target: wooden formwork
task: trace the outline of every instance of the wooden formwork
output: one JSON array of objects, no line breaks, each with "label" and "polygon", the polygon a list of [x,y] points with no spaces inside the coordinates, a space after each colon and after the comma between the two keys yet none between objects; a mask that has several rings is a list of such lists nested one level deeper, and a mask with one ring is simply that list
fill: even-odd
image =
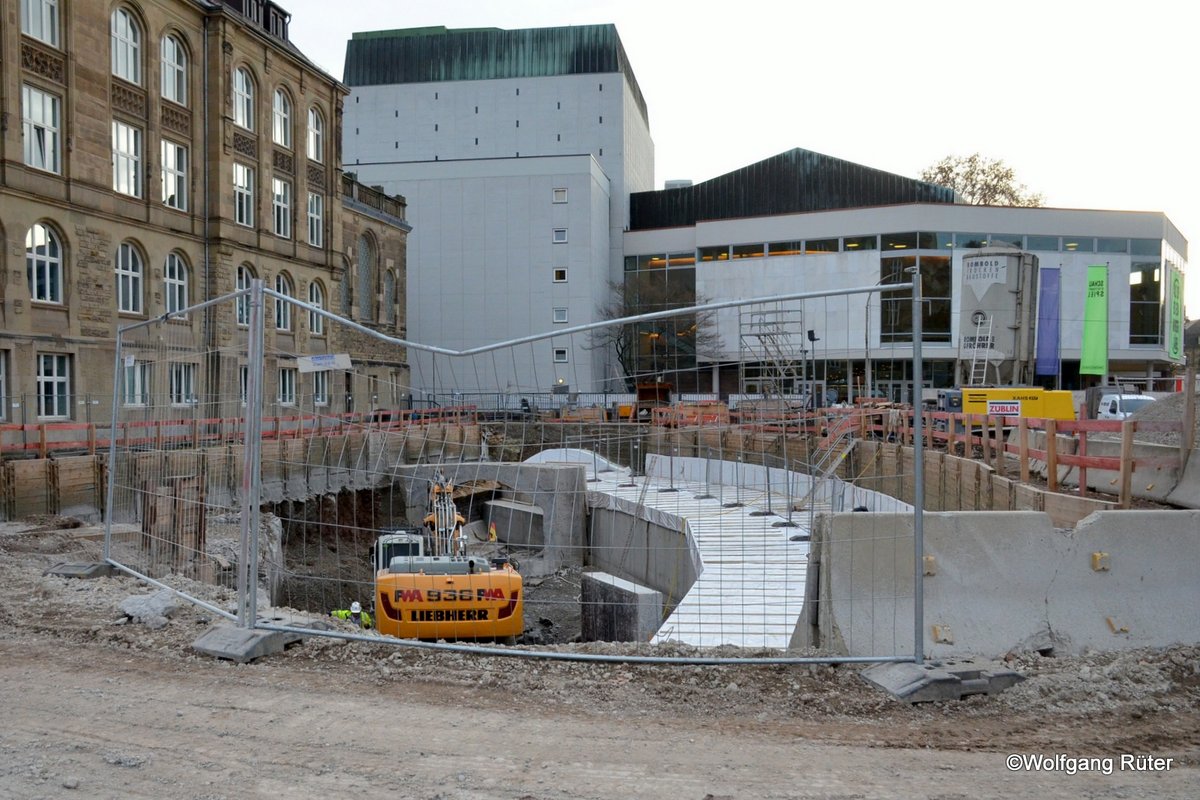
[{"label": "wooden formwork", "polygon": [[164,477],[146,481],[142,488],[142,550],[147,560],[149,575],[159,575],[172,572],[194,578],[200,578],[205,557],[206,508],[205,481],[202,475]]}]

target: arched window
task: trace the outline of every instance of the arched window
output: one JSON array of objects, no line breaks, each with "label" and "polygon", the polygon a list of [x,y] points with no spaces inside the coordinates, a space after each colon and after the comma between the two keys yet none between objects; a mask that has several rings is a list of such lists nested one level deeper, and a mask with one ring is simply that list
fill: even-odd
[{"label": "arched window", "polygon": [[63,255],[60,240],[53,229],[42,223],[37,223],[31,227],[26,236],[26,264],[31,301],[61,304],[63,300]]},{"label": "arched window", "polygon": [[111,19],[111,58],[112,74],[133,84],[141,85],[141,30],[132,13],[126,8],[117,8],[113,13]]},{"label": "arched window", "polygon": [[286,92],[282,89],[277,89],[274,94],[273,103],[273,114],[272,139],[275,144],[291,149],[292,145],[292,132],[291,128],[292,120],[292,104]]},{"label": "arched window", "polygon": [[[275,297],[275,326],[276,330],[290,331],[292,327],[292,304],[285,300]],[[275,291],[289,298],[294,297],[291,279],[286,275],[280,272],[275,279]]]},{"label": "arched window", "polygon": [[316,162],[323,162],[324,132],[324,121],[321,112],[315,107],[311,107],[308,112],[307,137],[307,157]]},{"label": "arched window", "polygon": [[244,68],[239,67],[234,74],[233,96],[234,108],[234,120],[235,124],[248,130],[254,131],[254,84],[249,72]]},{"label": "arched window", "polygon": [[[309,284],[308,301],[310,305],[323,309],[325,308],[325,294],[321,285],[318,282],[314,281]],[[324,335],[324,317],[310,310],[309,315],[309,329],[312,335]]]},{"label": "arched window", "polygon": [[186,106],[187,102],[187,55],[181,40],[176,35],[168,35],[162,38],[161,47],[161,92],[164,99]]},{"label": "arched window", "polygon": [[187,264],[183,256],[178,253],[172,252],[167,256],[164,266],[164,292],[166,311],[169,313],[180,312],[189,306],[189,272]]},{"label": "arched window", "polygon": [[[248,326],[250,319],[250,296],[245,294],[237,297],[236,302],[236,323],[240,326]],[[249,289],[255,275],[252,267],[244,263],[237,268],[235,289],[239,291]]]},{"label": "arched window", "polygon": [[393,272],[389,270],[383,273],[381,320],[385,325],[393,325],[395,321],[396,287],[395,278]]},{"label": "arched window", "polygon": [[376,258],[374,246],[368,234],[364,234],[359,237],[358,248],[358,265],[357,276],[359,315],[362,320],[375,320],[374,310],[375,290],[374,268]]},{"label": "arched window", "polygon": [[143,262],[140,252],[132,243],[124,242],[118,247],[116,269],[118,312],[138,314],[143,313]]}]

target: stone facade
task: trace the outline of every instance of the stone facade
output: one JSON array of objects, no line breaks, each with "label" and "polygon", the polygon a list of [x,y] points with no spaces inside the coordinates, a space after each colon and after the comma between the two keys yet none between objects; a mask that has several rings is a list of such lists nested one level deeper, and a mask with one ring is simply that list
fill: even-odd
[{"label": "stone facade", "polygon": [[[404,333],[407,223],[404,200],[363,187],[343,174],[337,137],[346,87],[310,63],[287,40],[287,13],[268,0],[208,4],[185,0],[142,0],[104,4],[0,0],[0,63],[13,67],[0,73],[0,242],[0,422],[91,421],[107,418],[113,386],[117,329],[168,313],[167,258],[182,259],[189,306],[235,291],[240,271],[307,302],[313,285],[324,307],[393,337]],[[311,331],[310,314],[294,307],[289,326],[278,326],[268,299],[263,397],[271,414],[298,410],[272,407],[279,368],[306,354],[350,353],[355,368],[333,379],[325,409],[331,412],[401,406],[409,397],[406,353],[329,319]],[[238,412],[240,386],[229,378],[244,361],[247,329],[231,301],[160,324],[172,344],[197,353],[199,400],[217,402],[221,414]],[[69,390],[67,413],[49,413],[38,402],[43,355],[65,355]],[[121,255],[134,261],[136,278],[121,292]],[[253,173],[247,192],[235,191],[235,164]],[[114,14],[132,35],[113,35]],[[304,411],[306,392],[301,385],[293,405]],[[277,93],[286,99],[287,115],[278,113]],[[27,20],[27,9],[55,11]],[[317,116],[319,136],[310,131],[310,112]]]}]

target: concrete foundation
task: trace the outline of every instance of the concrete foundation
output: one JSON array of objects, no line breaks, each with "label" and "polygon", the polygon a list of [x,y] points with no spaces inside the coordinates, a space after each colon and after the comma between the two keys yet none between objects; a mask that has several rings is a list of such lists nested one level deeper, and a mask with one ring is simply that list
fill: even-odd
[{"label": "concrete foundation", "polygon": [[584,641],[644,642],[649,640],[659,628],[663,618],[663,597],[661,593],[602,572],[592,572],[583,574],[581,584],[582,622],[582,637]]},{"label": "concrete foundation", "polygon": [[[1200,583],[1195,576],[1195,564],[1200,562],[1200,511],[1109,511],[1092,514],[1072,531],[1057,530],[1047,514],[1034,512],[928,513],[924,514],[924,653],[932,659],[974,654],[995,658],[1010,651],[1047,650],[1075,653],[1200,642]],[[821,518],[814,535],[808,580],[817,582],[791,644],[855,656],[906,654],[913,651],[913,555],[911,515],[836,514]]]}]

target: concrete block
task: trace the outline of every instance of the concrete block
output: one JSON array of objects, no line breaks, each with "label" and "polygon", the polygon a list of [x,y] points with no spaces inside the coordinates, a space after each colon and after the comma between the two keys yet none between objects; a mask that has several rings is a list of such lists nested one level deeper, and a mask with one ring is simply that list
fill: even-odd
[{"label": "concrete block", "polygon": [[[289,646],[303,641],[304,635],[291,631],[280,631],[265,627],[241,628],[230,622],[219,622],[212,626],[193,642],[192,648],[198,652],[218,658],[244,663],[282,652]],[[290,614],[278,613],[260,617],[256,622],[260,625],[269,625],[317,630],[332,630],[333,626],[326,620]]]},{"label": "concrete block", "polygon": [[106,562],[61,562],[46,569],[42,575],[52,575],[67,578],[91,579],[102,577],[109,577],[116,574],[116,568]]},{"label": "concrete block", "polygon": [[605,573],[591,572],[583,574],[581,584],[582,622],[582,640],[587,641],[648,641],[658,629],[663,620],[663,595],[659,592]]},{"label": "concrete block", "polygon": [[154,629],[164,628],[170,617],[180,610],[181,604],[177,595],[169,589],[162,589],[150,595],[136,595],[127,598],[119,604],[118,608],[130,619]]},{"label": "concrete block", "polygon": [[983,660],[968,659],[931,662],[919,665],[914,663],[891,663],[875,665],[863,671],[862,676],[869,683],[909,703],[955,700],[973,694],[996,694],[1022,681],[1024,677],[998,663]]}]

